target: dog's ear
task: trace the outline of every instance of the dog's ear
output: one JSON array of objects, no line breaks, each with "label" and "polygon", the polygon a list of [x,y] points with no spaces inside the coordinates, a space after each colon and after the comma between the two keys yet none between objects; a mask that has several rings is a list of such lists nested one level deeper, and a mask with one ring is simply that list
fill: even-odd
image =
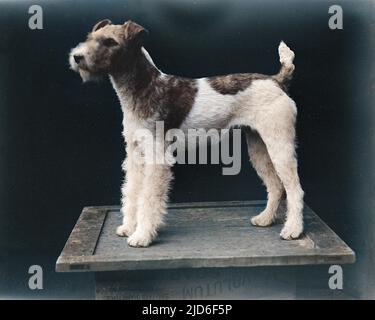
[{"label": "dog's ear", "polygon": [[149,31],[140,25],[134,22],[129,20],[130,21],[125,22],[123,26],[124,26],[126,40],[129,40],[141,46],[149,32],[147,32]]},{"label": "dog's ear", "polygon": [[92,32],[96,31],[104,27],[104,26],[112,24],[112,23],[109,19],[106,19],[102,20],[95,24],[95,25],[92,30]]}]

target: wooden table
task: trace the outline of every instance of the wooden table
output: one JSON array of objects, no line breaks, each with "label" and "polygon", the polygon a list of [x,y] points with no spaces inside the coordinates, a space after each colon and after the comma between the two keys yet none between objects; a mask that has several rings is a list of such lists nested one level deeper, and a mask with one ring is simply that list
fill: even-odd
[{"label": "wooden table", "polygon": [[[298,282],[295,276],[302,270],[293,266],[346,264],[355,262],[355,253],[305,204],[305,234],[300,240],[288,241],[280,239],[279,234],[282,227],[281,221],[270,228],[255,227],[250,224],[250,218],[263,210],[265,201],[232,201],[227,202],[189,203],[170,204],[167,217],[167,226],[161,231],[157,240],[149,248],[132,248],[127,245],[126,238],[116,237],[115,230],[122,220],[118,207],[85,207],[56,264],[56,271],[61,272],[95,272],[96,282],[96,298],[101,299],[155,299],[234,298],[295,298],[298,293]],[[279,212],[285,212],[285,204],[279,207]]]}]

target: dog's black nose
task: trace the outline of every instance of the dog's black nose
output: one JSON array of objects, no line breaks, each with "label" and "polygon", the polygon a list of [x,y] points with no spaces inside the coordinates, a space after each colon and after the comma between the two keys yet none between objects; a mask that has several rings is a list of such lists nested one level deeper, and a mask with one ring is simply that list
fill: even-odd
[{"label": "dog's black nose", "polygon": [[74,55],[73,57],[75,61],[77,64],[83,59],[83,55]]}]

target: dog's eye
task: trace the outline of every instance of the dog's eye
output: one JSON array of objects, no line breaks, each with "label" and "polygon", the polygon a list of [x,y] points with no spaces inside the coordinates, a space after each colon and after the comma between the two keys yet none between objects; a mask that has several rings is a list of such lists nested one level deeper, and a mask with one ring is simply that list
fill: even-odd
[{"label": "dog's eye", "polygon": [[102,44],[107,47],[111,47],[119,45],[117,44],[119,43],[112,38],[106,38],[102,40]]}]

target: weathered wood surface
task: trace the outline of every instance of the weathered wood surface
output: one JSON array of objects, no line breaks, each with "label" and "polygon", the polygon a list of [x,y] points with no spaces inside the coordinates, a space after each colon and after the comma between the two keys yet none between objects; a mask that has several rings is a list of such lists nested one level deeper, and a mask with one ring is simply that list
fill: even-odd
[{"label": "weathered wood surface", "polygon": [[[132,248],[127,245],[126,238],[118,237],[115,233],[116,227],[121,224],[121,216],[118,207],[89,207],[84,209],[56,264],[56,270],[60,272],[83,271],[149,270],[159,269],[215,267],[270,266],[324,264],[338,264],[353,263],[355,259],[354,253],[311,209],[305,206],[305,234],[300,240],[288,241],[280,239],[279,234],[282,227],[281,221],[270,228],[255,227],[250,224],[250,218],[263,210],[265,201],[233,201],[224,202],[171,204],[168,209],[167,226],[161,231],[157,240],[149,248]],[[280,212],[285,212],[285,206],[280,206]]]}]

